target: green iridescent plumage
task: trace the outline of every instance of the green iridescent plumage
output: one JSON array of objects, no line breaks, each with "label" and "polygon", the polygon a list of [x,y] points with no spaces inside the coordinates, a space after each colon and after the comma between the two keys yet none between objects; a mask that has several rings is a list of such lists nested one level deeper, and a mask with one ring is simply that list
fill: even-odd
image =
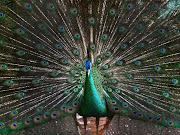
[{"label": "green iridescent plumage", "polygon": [[91,72],[89,76],[86,75],[85,85],[84,90],[85,88],[84,92],[83,101],[82,101],[83,103],[80,109],[79,114],[86,117],[102,117],[107,116],[107,109],[105,100],[103,98],[102,99],[98,93],[94,84],[94,82]]}]

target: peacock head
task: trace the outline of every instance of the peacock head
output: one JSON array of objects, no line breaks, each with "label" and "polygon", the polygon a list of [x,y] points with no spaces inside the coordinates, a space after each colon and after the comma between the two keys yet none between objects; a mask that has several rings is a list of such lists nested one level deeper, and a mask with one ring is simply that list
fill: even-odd
[{"label": "peacock head", "polygon": [[85,65],[86,69],[86,72],[88,76],[90,75],[92,64],[90,61],[86,61]]}]

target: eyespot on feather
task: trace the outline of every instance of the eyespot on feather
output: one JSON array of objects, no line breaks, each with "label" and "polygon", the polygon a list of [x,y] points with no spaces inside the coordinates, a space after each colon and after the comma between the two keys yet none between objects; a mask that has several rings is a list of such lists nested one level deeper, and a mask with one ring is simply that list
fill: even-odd
[{"label": "eyespot on feather", "polygon": [[117,61],[116,64],[117,66],[121,66],[125,65],[125,61],[123,60],[119,60],[121,61]]},{"label": "eyespot on feather", "polygon": [[44,60],[40,62],[42,66],[46,66],[49,65],[49,62],[45,60]]},{"label": "eyespot on feather", "polygon": [[28,126],[32,124],[32,119],[28,119],[24,121],[24,123],[27,127]]},{"label": "eyespot on feather", "polygon": [[76,112],[76,108],[70,107],[67,109],[67,113],[72,114],[74,114]]},{"label": "eyespot on feather", "polygon": [[114,100],[111,100],[110,103],[112,105],[116,105],[118,103]]},{"label": "eyespot on feather", "polygon": [[161,123],[162,121],[161,117],[157,117],[156,119],[156,123]]},{"label": "eyespot on feather", "polygon": [[51,114],[51,118],[54,119],[58,118],[61,114],[61,112],[56,112],[56,111],[52,113]]},{"label": "eyespot on feather", "polygon": [[90,44],[90,47],[92,51],[94,51],[96,47],[95,48],[95,44]]},{"label": "eyespot on feather", "polygon": [[138,116],[138,118],[143,118],[145,116],[141,113],[139,113]]},{"label": "eyespot on feather", "polygon": [[49,10],[54,10],[55,8],[55,7],[53,3],[49,3],[48,2],[47,7]]},{"label": "eyespot on feather", "polygon": [[2,12],[0,12],[0,19],[1,19],[5,18],[5,14]]},{"label": "eyespot on feather", "polygon": [[61,25],[59,26],[58,27],[59,32],[65,32],[65,30],[64,26]]},{"label": "eyespot on feather", "polygon": [[108,34],[103,34],[102,37],[103,40],[107,40],[108,38]]},{"label": "eyespot on feather", "polygon": [[107,91],[111,93],[112,92],[112,88],[108,87],[110,88],[107,88]]},{"label": "eyespot on feather", "polygon": [[55,48],[59,50],[62,50],[62,45],[60,44],[55,44]]},{"label": "eyespot on feather", "polygon": [[88,20],[90,24],[94,24],[95,22],[95,18],[94,17],[90,17]]},{"label": "eyespot on feather", "polygon": [[147,99],[147,103],[152,104],[154,102],[150,99]]},{"label": "eyespot on feather", "polygon": [[30,3],[26,2],[25,4],[24,2],[24,7],[29,10],[32,10],[32,5]]},{"label": "eyespot on feather", "polygon": [[11,80],[7,80],[5,81],[4,81],[3,85],[6,86],[11,86],[14,82]]},{"label": "eyespot on feather", "polygon": [[153,117],[152,116],[148,116],[146,117],[145,117],[147,121],[152,122],[153,122]]},{"label": "eyespot on feather", "polygon": [[36,48],[40,50],[44,50],[45,48],[43,44],[38,44],[37,43]]},{"label": "eyespot on feather", "polygon": [[32,84],[36,85],[36,84],[40,83],[40,80],[36,80],[38,79],[34,80],[33,79]]},{"label": "eyespot on feather", "polygon": [[73,7],[75,8],[71,8],[71,10],[70,10],[73,15],[77,15],[78,13],[78,12],[77,8]]},{"label": "eyespot on feather", "polygon": [[109,14],[113,16],[116,14],[116,11],[113,7],[111,10],[110,8]]},{"label": "eyespot on feather", "polygon": [[40,30],[46,30],[46,26],[43,24],[39,24],[38,27]]},{"label": "eyespot on feather", "polygon": [[112,56],[110,55],[112,54],[111,51],[107,51],[105,54],[106,57]]},{"label": "eyespot on feather", "polygon": [[57,72],[51,72],[51,75],[52,77],[56,77],[60,74]]},{"label": "eyespot on feather", "polygon": [[25,33],[25,31],[23,29],[19,28],[18,28],[15,30],[18,35],[24,35]]},{"label": "eyespot on feather", "polygon": [[153,83],[154,82],[153,78],[148,78],[146,79],[149,83]]},{"label": "eyespot on feather", "polygon": [[121,91],[119,89],[115,89],[115,92],[119,94],[121,94]]},{"label": "eyespot on feather", "polygon": [[129,111],[129,114],[133,117],[137,117],[138,116],[138,112],[136,111]]},{"label": "eyespot on feather", "polygon": [[76,39],[80,39],[81,37],[81,36],[77,31],[74,35],[74,36]]},{"label": "eyespot on feather", "polygon": [[61,108],[62,111],[65,111],[66,107],[65,105],[62,105]]},{"label": "eyespot on feather", "polygon": [[167,125],[171,127],[174,126],[174,122],[172,121],[167,121],[167,123],[166,121]]},{"label": "eyespot on feather", "polygon": [[99,58],[101,57],[97,58],[96,63],[99,64],[101,63],[101,58]]},{"label": "eyespot on feather", "polygon": [[176,112],[176,108],[173,106],[171,106],[170,109],[171,112]]},{"label": "eyespot on feather", "polygon": [[21,50],[20,50],[15,53],[19,56],[23,56],[27,53]]},{"label": "eyespot on feather", "polygon": [[82,65],[78,63],[75,63],[75,65],[77,68],[82,69]]},{"label": "eyespot on feather", "polygon": [[70,89],[68,89],[64,91],[64,95],[66,96],[70,93]]},{"label": "eyespot on feather", "polygon": [[16,92],[16,97],[19,98],[23,98],[25,95],[25,93],[23,92],[18,92],[17,94]]},{"label": "eyespot on feather", "polygon": [[77,88],[75,88],[73,89],[74,93],[78,92],[80,90]]},{"label": "eyespot on feather", "polygon": [[69,78],[68,77],[67,82],[73,84],[75,80],[74,78]]},{"label": "eyespot on feather", "polygon": [[170,95],[168,94],[170,93],[164,92],[163,95],[165,98],[169,98]]},{"label": "eyespot on feather", "polygon": [[75,56],[79,56],[80,54],[80,53],[77,49],[73,49],[72,51]]},{"label": "eyespot on feather", "polygon": [[46,112],[43,116],[44,119],[47,120],[50,118],[50,113],[48,112]]},{"label": "eyespot on feather", "polygon": [[130,10],[134,8],[135,8],[135,4],[131,2],[129,2],[126,7],[127,7],[128,10]]},{"label": "eyespot on feather", "polygon": [[5,128],[5,124],[2,122],[0,122],[0,130],[4,128]]},{"label": "eyespot on feather", "polygon": [[76,102],[73,102],[73,106],[74,108],[78,108],[80,104],[78,101],[74,101]]},{"label": "eyespot on feather", "polygon": [[123,103],[122,104],[123,109],[124,108],[128,108],[128,104],[125,102]]},{"label": "eyespot on feather", "polygon": [[3,64],[0,64],[0,71],[5,71],[3,70],[7,69],[7,65]]},{"label": "eyespot on feather", "polygon": [[174,79],[173,77],[172,82],[174,85],[178,85],[179,84],[179,80],[175,78]]},{"label": "eyespot on feather", "polygon": [[126,77],[130,79],[134,78],[133,77],[133,75],[131,74],[126,74]]},{"label": "eyespot on feather", "polygon": [[107,77],[112,77],[113,76],[113,72],[109,72],[107,73],[106,74]]},{"label": "eyespot on feather", "polygon": [[60,61],[60,63],[65,65],[69,63],[68,62],[66,59],[61,58]]},{"label": "eyespot on feather", "polygon": [[42,112],[43,110],[43,106],[39,106],[36,110],[38,112]]},{"label": "eyespot on feather", "polygon": [[152,4],[152,8],[156,10],[157,9],[159,8],[160,4],[157,2],[156,2]]},{"label": "eyespot on feather", "polygon": [[16,110],[14,110],[10,112],[10,116],[12,117],[16,117],[18,115],[18,111]]},{"label": "eyespot on feather", "polygon": [[112,112],[116,113],[120,113],[120,108],[115,106],[113,106],[110,108]]},{"label": "eyespot on feather", "polygon": [[15,122],[11,124],[10,127],[12,130],[18,129],[19,128],[21,124],[17,122]]},{"label": "eyespot on feather", "polygon": [[121,49],[124,50],[128,48],[128,44],[124,43],[125,44],[121,44]]},{"label": "eyespot on feather", "polygon": [[126,30],[126,26],[123,25],[119,27],[119,31],[120,33],[124,33]]},{"label": "eyespot on feather", "polygon": [[156,66],[154,67],[155,71],[159,72],[163,69],[159,66]]},{"label": "eyespot on feather", "polygon": [[53,88],[54,87],[50,86],[46,88],[45,91],[46,92],[52,92]]},{"label": "eyespot on feather", "polygon": [[22,66],[21,71],[26,72],[30,71],[31,70],[30,67],[26,66],[24,67],[23,68]]},{"label": "eyespot on feather", "polygon": [[34,122],[37,123],[41,123],[43,120],[40,116],[36,116],[34,119]]},{"label": "eyespot on feather", "polygon": [[132,89],[136,92],[139,92],[140,90],[140,89],[135,87]]}]

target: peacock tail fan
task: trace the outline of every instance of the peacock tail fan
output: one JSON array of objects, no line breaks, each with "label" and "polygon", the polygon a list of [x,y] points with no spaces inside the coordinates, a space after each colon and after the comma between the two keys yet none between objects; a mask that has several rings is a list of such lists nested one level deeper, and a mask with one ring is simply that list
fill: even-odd
[{"label": "peacock tail fan", "polygon": [[[54,0],[0,0],[0,134],[16,133],[29,128],[34,128],[48,122],[70,116],[74,117],[74,120],[80,130],[79,133],[84,134],[89,132],[88,126],[96,125],[96,128],[91,128],[90,132],[96,134],[104,134],[114,115],[118,115],[148,122],[166,127],[180,128],[180,65],[180,4],[179,0],[148,0]],[[87,66],[88,61],[91,65]],[[79,118],[78,114],[83,115]]]}]

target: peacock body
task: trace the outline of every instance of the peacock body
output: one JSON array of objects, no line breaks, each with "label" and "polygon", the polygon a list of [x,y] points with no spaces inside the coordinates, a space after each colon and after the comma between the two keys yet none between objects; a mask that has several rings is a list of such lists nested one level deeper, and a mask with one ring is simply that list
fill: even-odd
[{"label": "peacock body", "polygon": [[[180,4],[179,0],[167,0],[163,1],[159,0],[154,1],[136,0],[28,0],[9,0],[7,1],[0,1],[0,94],[0,134],[18,133],[23,130],[41,125],[55,119],[69,116],[73,116],[78,128],[81,130],[79,134],[87,134],[88,126],[93,124],[88,121],[94,120],[96,129],[90,131],[95,134],[104,134],[114,115],[118,115],[148,122],[167,127],[180,128],[180,113],[179,109],[180,99],[180,14],[179,8]],[[82,121],[78,121],[78,115],[82,116]]]}]

